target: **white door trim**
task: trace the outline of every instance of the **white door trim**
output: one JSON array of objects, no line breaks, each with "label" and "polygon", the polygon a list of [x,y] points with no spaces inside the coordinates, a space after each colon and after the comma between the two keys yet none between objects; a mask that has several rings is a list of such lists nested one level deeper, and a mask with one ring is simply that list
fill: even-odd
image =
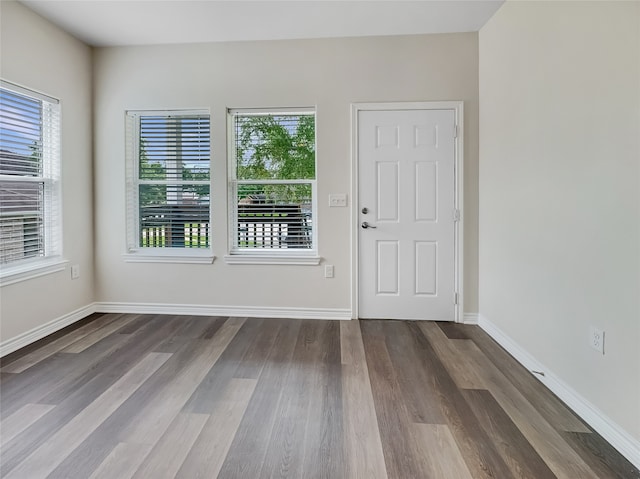
[{"label": "white door trim", "polygon": [[351,105],[351,124],[352,152],[351,156],[352,176],[352,193],[351,212],[352,226],[351,230],[352,260],[352,270],[351,301],[352,319],[359,319],[359,238],[360,230],[358,222],[359,218],[359,189],[358,180],[359,176],[358,127],[358,112],[363,111],[418,110],[454,110],[457,128],[457,135],[455,139],[455,152],[454,165],[455,170],[454,201],[455,206],[460,212],[460,219],[455,225],[454,242],[455,256],[454,260],[455,266],[455,288],[458,295],[458,301],[455,307],[455,322],[463,322],[464,301],[463,280],[463,230],[464,222],[463,199],[463,189],[464,127],[463,122],[464,114],[462,101],[443,101],[441,102],[397,102],[375,103],[355,103]]}]

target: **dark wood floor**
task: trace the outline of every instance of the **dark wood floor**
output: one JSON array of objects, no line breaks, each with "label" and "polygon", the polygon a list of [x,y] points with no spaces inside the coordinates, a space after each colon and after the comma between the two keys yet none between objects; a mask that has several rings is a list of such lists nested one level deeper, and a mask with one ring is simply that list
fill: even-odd
[{"label": "dark wood floor", "polygon": [[385,321],[355,321],[347,322],[108,314],[97,315],[1,360],[1,476],[8,478],[178,478],[411,479],[525,478],[536,479],[640,478],[640,473],[597,434],[591,430],[477,327],[452,324]]}]

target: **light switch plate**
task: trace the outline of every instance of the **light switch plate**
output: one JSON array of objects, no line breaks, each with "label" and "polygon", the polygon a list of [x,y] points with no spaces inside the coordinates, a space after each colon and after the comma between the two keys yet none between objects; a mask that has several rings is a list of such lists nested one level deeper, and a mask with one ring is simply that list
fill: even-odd
[{"label": "light switch plate", "polygon": [[346,207],[347,205],[347,194],[330,194],[329,197],[329,206],[332,207]]}]

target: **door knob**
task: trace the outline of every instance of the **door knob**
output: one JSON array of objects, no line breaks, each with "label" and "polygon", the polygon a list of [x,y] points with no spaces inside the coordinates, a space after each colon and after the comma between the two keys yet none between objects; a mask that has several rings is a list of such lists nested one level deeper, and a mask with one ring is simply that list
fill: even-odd
[{"label": "door knob", "polygon": [[374,229],[378,227],[370,225],[369,225],[366,221],[362,223],[361,226],[364,229],[372,228]]}]

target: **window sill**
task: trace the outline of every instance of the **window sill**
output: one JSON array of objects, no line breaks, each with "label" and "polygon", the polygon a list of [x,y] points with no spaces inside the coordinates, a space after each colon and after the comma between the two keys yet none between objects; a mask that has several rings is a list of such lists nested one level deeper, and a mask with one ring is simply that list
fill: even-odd
[{"label": "window sill", "polygon": [[12,266],[2,267],[0,274],[0,287],[32,279],[38,277],[62,271],[66,268],[68,261],[61,258],[56,258],[30,262],[17,266]]},{"label": "window sill", "polygon": [[261,255],[247,254],[235,254],[225,255],[224,259],[227,264],[247,264],[251,265],[255,264],[278,265],[320,265],[321,257],[313,255],[298,256],[292,255],[271,255],[265,254]]},{"label": "window sill", "polygon": [[210,250],[202,251],[161,251],[155,250],[149,251],[137,250],[133,250],[123,255],[124,261],[132,263],[162,263],[185,264],[213,264],[215,257]]}]

